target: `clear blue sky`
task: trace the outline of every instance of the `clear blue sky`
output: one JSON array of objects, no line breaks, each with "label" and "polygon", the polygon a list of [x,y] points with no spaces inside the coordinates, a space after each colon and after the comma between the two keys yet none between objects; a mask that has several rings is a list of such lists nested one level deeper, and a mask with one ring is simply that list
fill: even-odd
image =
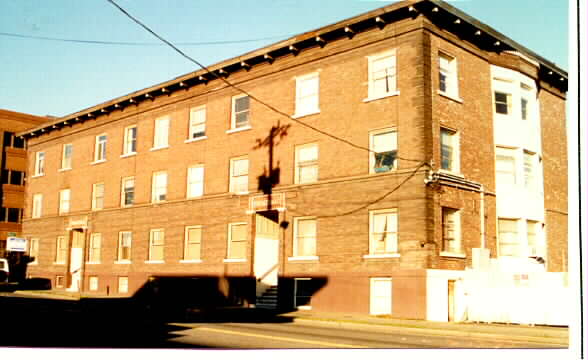
[{"label": "clear blue sky", "polygon": [[[117,42],[157,43],[157,39],[132,22],[105,0],[0,0],[0,34],[0,84],[0,108],[38,115],[63,116],[195,70],[196,66],[165,46],[133,46],[71,43],[15,37],[4,34],[16,34],[39,37]],[[175,43],[229,41],[260,39],[264,40],[217,45],[178,46],[202,64],[208,65],[323,26],[387,5],[394,1],[365,0],[116,0],[120,5],[164,37]],[[449,3],[567,70],[568,66],[568,0],[454,0]]]}]

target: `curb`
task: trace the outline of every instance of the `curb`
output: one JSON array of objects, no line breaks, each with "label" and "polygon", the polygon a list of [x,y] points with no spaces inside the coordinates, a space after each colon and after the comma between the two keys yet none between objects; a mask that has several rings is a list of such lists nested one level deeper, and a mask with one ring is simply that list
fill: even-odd
[{"label": "curb", "polygon": [[379,331],[393,333],[405,333],[409,332],[415,334],[427,333],[428,335],[445,336],[458,336],[472,338],[499,338],[516,342],[532,342],[546,344],[558,345],[567,347],[569,346],[567,338],[544,336],[536,336],[509,334],[482,332],[477,332],[461,330],[430,328],[411,326],[407,326],[400,324],[378,324],[367,322],[349,320],[331,319],[317,319],[296,317],[292,317],[292,322],[308,325],[334,327],[348,329],[376,329]]}]

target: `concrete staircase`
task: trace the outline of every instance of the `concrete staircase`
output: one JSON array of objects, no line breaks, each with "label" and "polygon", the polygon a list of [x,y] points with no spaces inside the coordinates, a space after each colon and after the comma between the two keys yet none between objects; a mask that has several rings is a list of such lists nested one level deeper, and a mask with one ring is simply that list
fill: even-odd
[{"label": "concrete staircase", "polygon": [[278,286],[270,286],[259,296],[256,297],[256,308],[272,309],[276,309],[278,304]]}]

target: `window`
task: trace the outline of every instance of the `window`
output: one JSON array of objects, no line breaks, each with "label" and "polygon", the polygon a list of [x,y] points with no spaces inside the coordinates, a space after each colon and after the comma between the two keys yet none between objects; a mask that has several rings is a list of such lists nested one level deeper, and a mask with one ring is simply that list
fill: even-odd
[{"label": "window", "polygon": [[94,162],[98,162],[105,161],[106,159],[106,152],[107,136],[106,134],[102,134],[97,136],[96,137],[95,149],[94,158]]},{"label": "window", "polygon": [[118,278],[118,293],[127,293],[128,291],[128,277],[124,276]]},{"label": "window", "polygon": [[439,92],[454,98],[458,98],[458,88],[457,66],[457,62],[455,58],[446,54],[440,53],[439,56]]},{"label": "window", "polygon": [[314,182],[318,181],[318,144],[310,144],[296,147],[296,159],[295,182],[301,184]]},{"label": "window", "polygon": [[152,150],[168,147],[169,128],[170,120],[169,116],[165,116],[155,120],[155,124],[153,146]]},{"label": "window", "polygon": [[293,256],[296,257],[316,257],[316,239],[317,229],[316,218],[294,218],[294,233]]},{"label": "window", "polygon": [[155,203],[162,202],[166,200],[167,185],[167,172],[158,172],[153,174],[152,187],[152,202]]},{"label": "window", "polygon": [[498,114],[502,114],[506,115],[510,113],[510,111],[511,95],[507,93],[495,91],[494,93],[495,107],[495,112]]},{"label": "window", "polygon": [[71,169],[72,167],[72,159],[73,145],[71,144],[64,144],[63,146],[61,164],[61,168],[62,170]]},{"label": "window", "polygon": [[525,151],[523,156],[524,164],[524,180],[525,188],[532,191],[535,187],[536,178],[535,169],[535,157],[532,153]]},{"label": "window", "polygon": [[523,120],[527,120],[528,110],[528,100],[524,98],[521,98],[521,119]]},{"label": "window", "polygon": [[395,209],[390,209],[386,210],[370,211],[370,248],[369,250],[371,255],[388,255],[398,253],[397,242],[397,213]]},{"label": "window", "polygon": [[526,120],[528,119],[530,114],[529,101],[528,99],[530,99],[532,95],[531,93],[532,89],[532,87],[527,85],[523,83],[521,83],[521,118],[522,120]]},{"label": "window", "polygon": [[443,207],[442,210],[443,250],[445,252],[456,254],[462,254],[461,239],[460,218],[460,214],[458,210]]},{"label": "window", "polygon": [[98,184],[93,184],[92,197],[92,210],[99,210],[104,208],[104,183],[96,183]]},{"label": "window", "polygon": [[69,212],[70,208],[70,189],[64,189],[60,191],[59,196],[59,214],[65,214]]},{"label": "window", "polygon": [[319,112],[319,75],[318,72],[296,78],[296,93],[295,116],[302,116]]},{"label": "window", "polygon": [[497,185],[516,185],[516,162],[515,153],[514,149],[500,148],[496,148],[496,179]]},{"label": "window", "polygon": [[35,157],[35,161],[34,176],[40,176],[44,175],[45,157],[45,153],[43,152],[36,152]]},{"label": "window", "polygon": [[58,236],[56,242],[56,250],[55,263],[60,264],[65,264],[67,256],[67,251],[68,245],[65,236]]},{"label": "window", "polygon": [[29,241],[29,257],[32,262],[28,264],[36,264],[38,263],[39,243],[39,239],[37,238],[31,238]]},{"label": "window", "polygon": [[32,218],[40,218],[42,215],[43,195],[41,194],[35,194],[33,195],[32,214]]},{"label": "window", "polygon": [[121,189],[121,206],[124,207],[133,206],[134,202],[135,182],[134,177],[127,177],[122,179],[121,184],[122,182]]},{"label": "window", "polygon": [[96,276],[90,276],[89,279],[89,290],[92,291],[97,291],[98,289],[98,277]]},{"label": "window", "polygon": [[386,52],[368,57],[368,99],[366,100],[376,99],[387,96],[396,95],[398,94],[396,87],[396,50]]},{"label": "window", "polygon": [[536,221],[532,221],[528,220],[526,223],[527,229],[527,242],[528,256],[539,256],[544,257],[544,250],[542,242],[539,236],[539,228],[540,224]]},{"label": "window", "polygon": [[58,288],[63,288],[64,286],[64,276],[61,276],[59,275],[55,277],[55,287]]},{"label": "window", "polygon": [[249,163],[247,158],[240,158],[236,159],[231,159],[230,164],[230,192],[238,194],[247,193],[248,191],[248,165]]},{"label": "window", "polygon": [[229,235],[228,250],[227,259],[246,259],[247,231],[247,223],[234,223],[229,225]]},{"label": "window", "polygon": [[440,137],[441,153],[441,169],[454,172],[459,172],[459,151],[458,135],[454,132],[450,130],[446,129],[441,129]]},{"label": "window", "polygon": [[249,96],[245,95],[240,95],[232,97],[232,110],[231,129],[242,129],[250,127],[250,101]]},{"label": "window", "polygon": [[311,300],[313,292],[312,279],[310,278],[294,278],[294,307],[301,309],[311,309]]},{"label": "window", "polygon": [[90,241],[88,251],[88,262],[91,263],[100,263],[101,259],[101,249],[102,235],[99,233],[93,233],[90,237]]},{"label": "window", "polygon": [[184,260],[189,261],[200,260],[201,256],[201,246],[202,230],[201,226],[189,226],[191,227],[186,227],[185,232],[184,258]]},{"label": "window", "polygon": [[149,255],[149,261],[163,262],[164,258],[164,229],[154,229],[150,231]]},{"label": "window", "polygon": [[190,109],[189,133],[188,138],[189,140],[201,138],[205,136],[206,122],[206,106],[202,106],[194,108]]},{"label": "window", "polygon": [[17,208],[2,208],[2,213],[0,216],[2,219],[4,221],[15,223],[20,223],[21,209]]},{"label": "window", "polygon": [[518,226],[518,221],[510,219],[498,219],[498,248],[500,256],[520,256],[520,248],[518,232],[517,228]]},{"label": "window", "polygon": [[123,155],[131,155],[136,153],[137,133],[137,127],[138,126],[134,125],[133,126],[129,126],[125,128],[124,132]]},{"label": "window", "polygon": [[190,198],[199,197],[203,195],[204,168],[202,165],[199,165],[188,168],[187,185],[187,197]]},{"label": "window", "polygon": [[382,173],[397,169],[397,135],[396,131],[389,129],[373,132],[370,136],[370,147],[372,151],[370,154],[370,173]]},{"label": "window", "polygon": [[124,231],[119,233],[118,249],[118,253],[117,258],[119,262],[131,262],[131,252],[132,236],[132,232],[128,231]]}]

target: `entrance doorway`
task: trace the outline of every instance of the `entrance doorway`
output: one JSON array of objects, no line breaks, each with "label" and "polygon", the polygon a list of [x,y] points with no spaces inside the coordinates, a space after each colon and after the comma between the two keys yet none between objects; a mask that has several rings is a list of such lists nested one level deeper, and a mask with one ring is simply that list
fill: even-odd
[{"label": "entrance doorway", "polygon": [[279,252],[279,211],[271,210],[264,212],[255,213],[255,225],[254,268],[254,275],[256,278],[256,295],[259,299],[268,290],[277,288],[278,282]]},{"label": "entrance doorway", "polygon": [[82,279],[83,251],[84,245],[85,233],[81,230],[77,230],[75,229],[71,231],[72,241],[72,245],[70,251],[70,260],[69,271],[71,282],[70,287],[66,290],[71,291],[79,291]]}]

